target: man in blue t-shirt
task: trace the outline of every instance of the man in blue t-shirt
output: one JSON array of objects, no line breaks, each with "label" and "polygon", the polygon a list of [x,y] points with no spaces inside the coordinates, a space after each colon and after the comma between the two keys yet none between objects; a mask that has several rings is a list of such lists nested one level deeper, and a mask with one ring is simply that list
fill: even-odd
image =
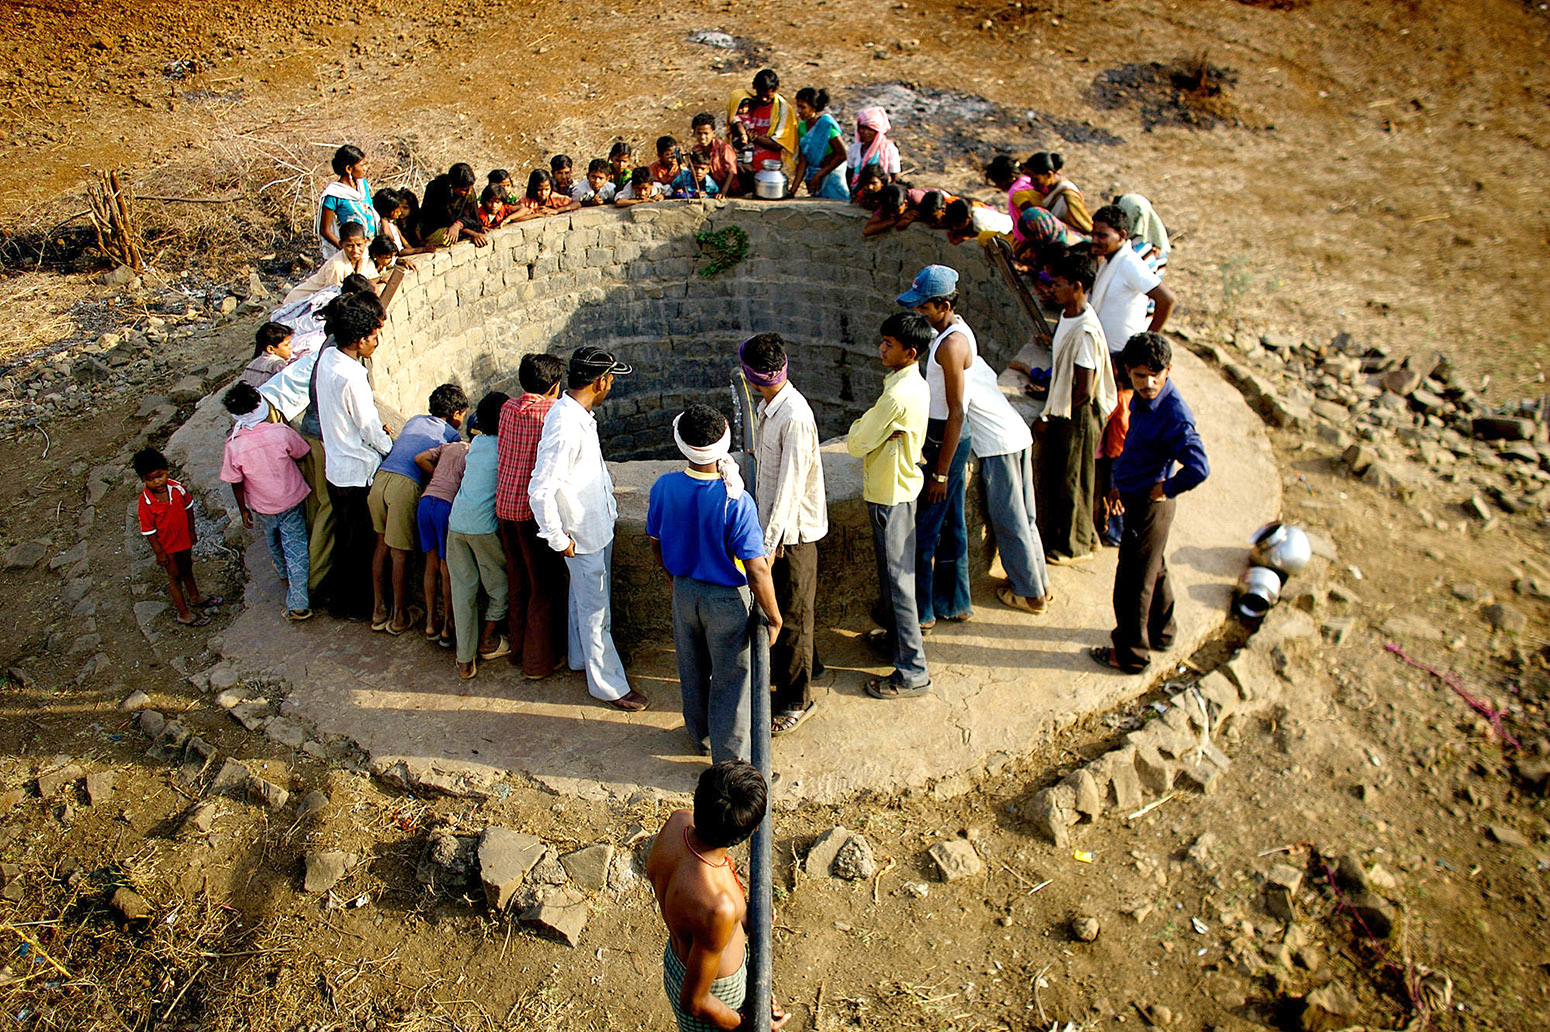
[{"label": "man in blue t-shirt", "polygon": [[437,386],[428,399],[429,414],[411,417],[400,431],[389,454],[383,459],[371,482],[366,504],[377,536],[372,563],[374,606],[371,624],[373,630],[398,635],[410,630],[419,617],[409,612],[408,573],[409,554],[418,550],[416,513],[424,475],[413,459],[420,452],[460,439],[460,427],[469,405],[464,391],[454,383]]},{"label": "man in blue t-shirt", "polygon": [[726,418],[706,405],[690,405],[673,422],[675,442],[690,464],[686,470],[661,476],[651,488],[646,527],[654,553],[673,581],[673,623],[685,726],[693,741],[703,746],[708,737],[712,762],[750,758],[751,659],[749,625],[751,600],[757,600],[767,619],[772,644],[782,626],[754,498],[746,492],[735,462],[730,457],[730,429]]}]

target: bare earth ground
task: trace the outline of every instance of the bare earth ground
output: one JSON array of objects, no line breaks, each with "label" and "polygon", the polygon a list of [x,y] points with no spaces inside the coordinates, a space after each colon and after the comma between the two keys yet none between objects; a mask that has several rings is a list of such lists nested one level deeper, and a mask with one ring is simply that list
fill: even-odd
[{"label": "bare earth ground", "polygon": [[[1283,331],[1320,343],[1339,330],[1404,351],[1443,350],[1496,400],[1542,393],[1547,309],[1546,15],[1529,3],[989,4],[358,4],[351,19],[322,4],[64,4],[14,4],[0,61],[0,214],[9,222],[0,334],[9,359],[144,318],[148,308],[90,281],[61,229],[35,272],[17,257],[78,210],[82,165],[133,168],[142,194],[236,198],[224,205],[164,205],[149,217],[167,275],[192,286],[286,272],[328,152],[345,139],[367,144],[381,185],[465,160],[520,169],[555,148],[590,157],[620,133],[642,147],[771,63],[793,89],[809,82],[855,98],[896,82],[975,95],[999,105],[959,142],[950,112],[896,133],[918,181],[975,189],[974,166],[997,149],[1060,149],[1091,200],[1129,189],[1150,195],[1181,238],[1170,276],[1196,340]],[[1358,1006],[1334,1027],[1539,1030],[1550,1025],[1545,804],[1517,774],[1546,752],[1546,606],[1513,593],[1524,560],[1544,557],[1544,522],[1531,512],[1456,531],[1460,487],[1433,482],[1404,502],[1347,477],[1327,446],[1278,432],[1289,516],[1325,531],[1340,552],[1304,582],[1315,612],[1358,618],[1344,648],[1289,643],[1280,657],[1290,682],[1281,708],[1228,743],[1234,765],[1210,795],[1178,797],[1134,820],[1108,818],[1080,841],[1093,864],[1043,843],[1021,818],[1021,802],[1151,711],[1143,707],[1044,744],[968,795],[865,800],[780,815],[777,987],[802,1028],[1046,1029],[1056,1020],[1092,1029],[1167,1017],[1180,1029],[1298,1027],[1301,996],[1327,980],[1352,989]],[[658,923],[639,882],[599,895],[579,949],[547,942],[473,901],[426,894],[412,876],[431,827],[520,826],[554,843],[627,842],[666,816],[658,804],[589,804],[518,785],[496,800],[419,799],[243,732],[180,675],[209,665],[201,631],[144,643],[118,514],[133,494],[120,482],[94,508],[85,563],[105,598],[88,633],[46,568],[5,574],[15,616],[0,628],[0,659],[20,665],[3,698],[8,754],[0,761],[1,859],[2,1008],[21,1028],[619,1029],[668,1027],[656,973]],[[143,426],[132,395],[66,420],[0,440],[0,539],[73,545],[88,469],[114,459]],[[330,805],[310,822],[230,801],[207,839],[176,836],[189,793],[115,705],[133,688],[297,795],[322,788]],[[1194,59],[1232,72],[1232,86],[1202,107],[1231,121],[1208,128],[1170,123],[1167,104],[1095,105],[1094,80],[1144,81],[1129,65]],[[1380,948],[1339,912],[1320,859],[1350,853],[1389,872],[1401,930]],[[792,862],[833,823],[866,833],[886,874],[854,888],[806,879]],[[32,780],[59,753],[117,777],[111,802],[37,798]],[[367,905],[329,909],[299,891],[300,856],[324,847],[367,857],[335,894]],[[235,362],[243,348],[243,327],[167,349],[147,393],[193,368]],[[1382,650],[1391,639],[1501,708],[1522,750],[1507,749],[1456,692]],[[924,849],[963,830],[988,860],[985,876],[956,884],[931,880]],[[1291,926],[1264,911],[1260,882],[1275,862],[1305,869],[1309,889]],[[152,904],[152,920],[125,924],[104,902],[116,885],[132,885]],[[1529,614],[1522,633],[1492,631],[1481,612],[1491,594]],[[109,663],[79,678],[84,633],[99,634]],[[744,48],[725,52],[685,41],[701,28],[731,32]],[[237,566],[212,559],[200,574],[232,595]],[[1306,938],[1317,952],[1267,966],[1263,954]],[[1069,917],[1097,917],[1097,942],[1074,941]],[[1441,1007],[1422,967],[1452,978],[1451,1000]],[[1407,636],[1377,630],[1397,615],[1429,620]]]}]

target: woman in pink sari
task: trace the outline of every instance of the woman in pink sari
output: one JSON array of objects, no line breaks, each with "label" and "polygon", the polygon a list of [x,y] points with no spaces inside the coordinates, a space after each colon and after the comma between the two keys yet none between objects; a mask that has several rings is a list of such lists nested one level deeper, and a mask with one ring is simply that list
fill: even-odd
[{"label": "woman in pink sari", "polygon": [[847,165],[852,194],[856,192],[862,170],[871,165],[877,165],[891,183],[899,177],[901,169],[898,147],[886,136],[891,127],[887,112],[879,105],[862,108],[857,114],[857,138],[849,148]]}]

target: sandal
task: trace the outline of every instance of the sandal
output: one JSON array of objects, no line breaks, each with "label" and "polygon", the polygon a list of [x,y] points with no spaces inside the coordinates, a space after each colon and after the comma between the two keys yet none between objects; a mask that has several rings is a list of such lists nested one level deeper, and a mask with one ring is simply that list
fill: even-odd
[{"label": "sandal", "polygon": [[498,639],[497,643],[493,649],[487,651],[483,650],[479,650],[479,658],[487,661],[492,660],[509,655],[511,651],[510,647],[509,640],[506,636],[502,635]]},{"label": "sandal", "polygon": [[455,648],[456,644],[456,640],[454,635],[441,634],[438,638],[433,639],[441,648],[450,650]]},{"label": "sandal", "polygon": [[1036,615],[1042,615],[1048,611],[1048,597],[1042,597],[1036,600],[1029,597],[1018,596],[1010,587],[1002,587],[997,590],[996,594],[999,601],[1007,607]]},{"label": "sandal", "polygon": [[474,678],[477,673],[477,658],[466,664],[467,669],[465,673],[464,664],[460,663],[456,664],[457,672],[460,678],[465,680]]},{"label": "sandal", "polygon": [[201,627],[207,625],[211,622],[211,616],[204,614],[191,614],[190,619],[185,620],[180,616],[175,617],[176,622],[182,626],[191,627]]},{"label": "sandal", "polygon": [[1120,665],[1115,659],[1113,647],[1108,646],[1094,646],[1087,650],[1087,654],[1096,662],[1112,672],[1134,675],[1144,672],[1149,664],[1144,664],[1137,667],[1128,667]]},{"label": "sandal", "polygon": [[373,632],[384,632],[388,630],[391,622],[391,614],[378,619],[374,614],[370,619],[370,627]]},{"label": "sandal", "polygon": [[200,601],[193,604],[203,608],[213,608],[218,607],[224,603],[224,597],[217,595],[207,596]]},{"label": "sandal", "polygon": [[929,694],[931,689],[931,684],[929,680],[918,686],[905,686],[895,673],[884,677],[875,678],[867,681],[865,687],[866,693],[874,698],[886,700],[916,697]]},{"label": "sandal", "polygon": [[313,616],[313,612],[310,608],[297,610],[287,610],[284,617],[291,622],[302,622],[309,619]]},{"label": "sandal", "polygon": [[386,632],[393,636],[399,636],[406,633],[412,629],[424,615],[418,606],[411,606],[408,612],[408,620],[401,626],[395,626],[390,622],[385,628]]},{"label": "sandal", "polygon": [[812,702],[805,709],[795,710],[789,710],[778,715],[771,721],[771,737],[778,737],[790,733],[795,730],[816,711],[816,702]]}]

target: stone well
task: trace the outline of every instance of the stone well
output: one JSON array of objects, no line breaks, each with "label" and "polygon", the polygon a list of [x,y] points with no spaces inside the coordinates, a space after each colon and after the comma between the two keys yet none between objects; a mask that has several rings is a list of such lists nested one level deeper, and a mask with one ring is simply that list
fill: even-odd
[{"label": "stone well", "polygon": [[[987,360],[1000,369],[1027,339],[1026,316],[975,245],[949,246],[944,236],[918,227],[866,240],[860,234],[867,214],[852,206],[830,202],[680,201],[648,206],[588,209],[496,230],[485,249],[463,245],[419,259],[394,298],[373,364],[374,388],[390,423],[425,409],[429,393],[441,382],[458,382],[474,401],[488,389],[518,392],[516,373],[522,355],[540,350],[565,355],[582,344],[605,346],[635,367],[598,411],[604,450],[616,481],[620,513],[614,561],[616,627],[625,640],[669,628],[669,593],[643,534],[649,488],[658,475],[682,466],[671,440],[670,420],[689,401],[705,401],[735,419],[731,384],[739,341],[758,332],[777,331],[790,343],[792,380],[811,402],[825,438],[840,438],[880,391],[882,372],[876,353],[877,330],[921,266],[948,263],[960,271],[960,306]],[[860,461],[849,457],[841,440],[830,440],[823,450],[832,529],[821,547],[820,619],[833,620],[876,592],[870,535],[860,495]],[[231,509],[230,494],[214,475],[227,419],[212,395],[179,438],[208,422],[207,445],[175,447],[175,456],[215,509]],[[697,235],[734,226],[748,235],[746,257],[730,269],[707,277]],[[970,532],[982,541],[976,491],[970,491]],[[982,570],[985,550],[974,550]]]}]

